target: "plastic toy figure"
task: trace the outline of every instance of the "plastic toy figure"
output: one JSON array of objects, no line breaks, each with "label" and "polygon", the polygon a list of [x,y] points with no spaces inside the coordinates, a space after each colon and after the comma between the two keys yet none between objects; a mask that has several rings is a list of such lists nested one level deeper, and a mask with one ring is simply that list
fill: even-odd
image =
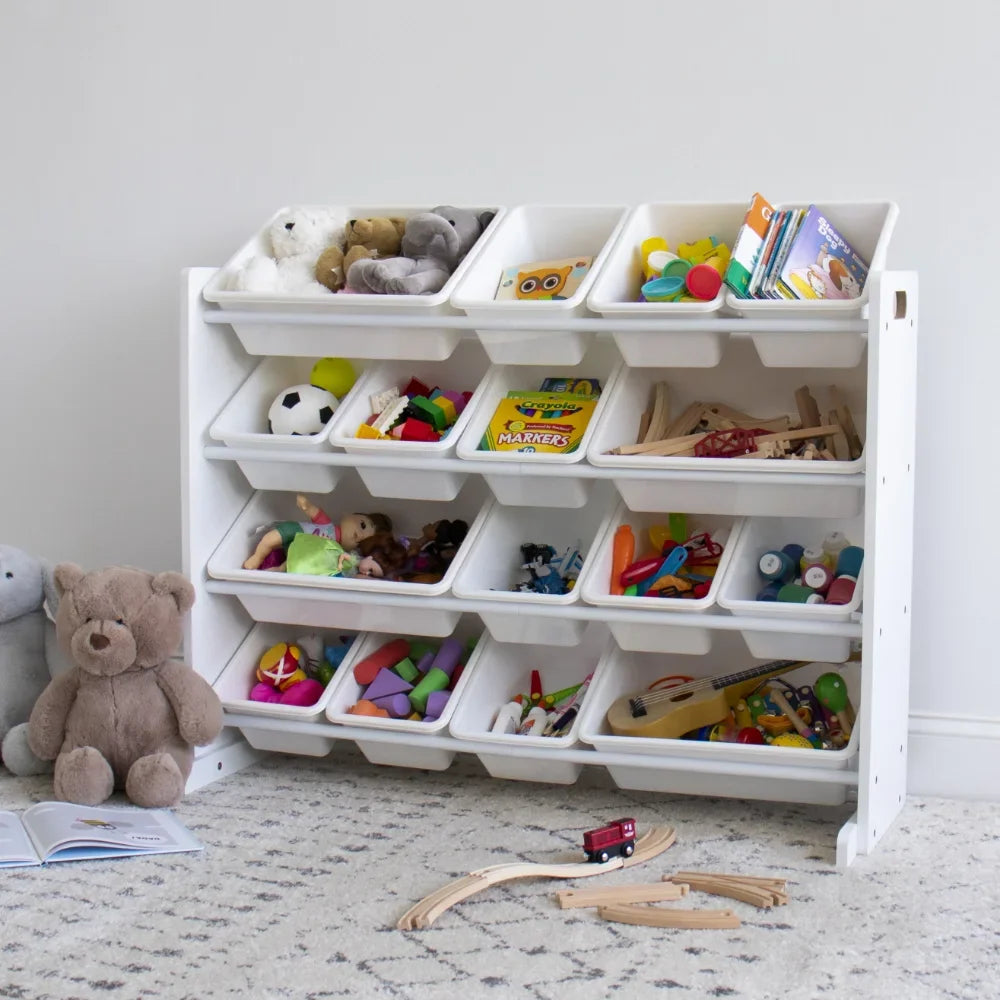
[{"label": "plastic toy figure", "polygon": [[244,569],[259,569],[264,561],[279,547],[287,550],[296,534],[304,533],[328,537],[340,544],[347,553],[359,548],[361,541],[379,532],[388,532],[392,530],[391,520],[382,513],[353,513],[344,516],[338,524],[333,524],[328,515],[304,496],[299,494],[296,498],[297,506],[310,518],[309,522],[287,521],[277,522],[261,539],[254,552],[243,564]]}]

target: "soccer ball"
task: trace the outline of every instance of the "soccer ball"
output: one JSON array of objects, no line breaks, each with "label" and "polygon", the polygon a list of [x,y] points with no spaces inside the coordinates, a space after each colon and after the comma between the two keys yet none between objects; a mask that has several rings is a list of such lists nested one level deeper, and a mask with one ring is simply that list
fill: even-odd
[{"label": "soccer ball", "polygon": [[272,403],[268,412],[268,420],[271,433],[282,435],[312,435],[320,432],[331,419],[339,401],[332,393],[327,390],[308,384],[291,386],[281,391]]}]

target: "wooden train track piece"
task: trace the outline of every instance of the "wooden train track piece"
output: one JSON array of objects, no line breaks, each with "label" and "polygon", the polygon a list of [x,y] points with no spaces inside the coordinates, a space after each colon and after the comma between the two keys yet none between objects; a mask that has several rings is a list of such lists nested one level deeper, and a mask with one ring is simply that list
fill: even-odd
[{"label": "wooden train track piece", "polygon": [[676,831],[671,827],[652,827],[636,841],[634,854],[628,858],[614,857],[602,864],[590,862],[550,863],[507,863],[477,870],[450,883],[420,900],[400,917],[396,925],[401,931],[427,928],[447,909],[492,885],[521,878],[539,877],[560,878],[579,878],[588,877],[646,862],[667,850],[676,841]]},{"label": "wooden train track piece", "polygon": [[670,875],[663,876],[664,880],[680,884],[688,884],[692,890],[733,898],[756,905],[761,908],[787,904],[788,898],[785,879],[774,879],[718,873],[704,873],[685,871]]},{"label": "wooden train track piece", "polygon": [[666,382],[657,382],[654,388],[654,396],[651,417],[642,441],[647,442],[661,439],[666,436],[666,431],[669,425],[669,388]]},{"label": "wooden train track piece", "polygon": [[689,890],[687,884],[662,881],[658,883],[564,890],[555,893],[556,898],[561,908],[595,907],[601,905],[609,905],[629,903],[670,901],[680,899],[687,895]]},{"label": "wooden train track piece", "polygon": [[733,929],[741,926],[740,918],[730,909],[687,909],[663,908],[633,904],[598,907],[598,915],[605,920],[615,922],[649,926],[695,929]]}]

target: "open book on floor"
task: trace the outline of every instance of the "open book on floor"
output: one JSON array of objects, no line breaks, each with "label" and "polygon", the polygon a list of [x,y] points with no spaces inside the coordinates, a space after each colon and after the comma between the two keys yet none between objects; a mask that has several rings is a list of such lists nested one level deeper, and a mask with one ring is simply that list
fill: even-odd
[{"label": "open book on floor", "polygon": [[21,814],[0,811],[0,868],[38,865],[55,862],[203,850],[203,846],[168,810],[131,807],[86,807],[64,802],[42,802],[30,807]]}]

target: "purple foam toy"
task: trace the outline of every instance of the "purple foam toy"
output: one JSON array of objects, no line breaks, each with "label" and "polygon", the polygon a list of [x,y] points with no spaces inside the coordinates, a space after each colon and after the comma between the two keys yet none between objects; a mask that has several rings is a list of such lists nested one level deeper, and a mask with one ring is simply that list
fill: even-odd
[{"label": "purple foam toy", "polygon": [[404,718],[410,714],[412,710],[408,696],[404,693],[400,693],[373,699],[374,703],[378,707],[386,710],[392,718]]},{"label": "purple foam toy", "polygon": [[376,702],[380,699],[393,695],[408,692],[412,689],[411,685],[391,669],[383,667],[379,670],[374,679],[366,688],[363,697],[370,701]]},{"label": "purple foam toy", "polygon": [[463,650],[462,644],[456,638],[448,638],[442,644],[433,662],[433,667],[439,669],[450,677],[461,658]]},{"label": "purple foam toy", "polygon": [[440,716],[444,711],[449,699],[451,692],[444,690],[432,692],[428,697],[425,718],[426,722],[428,715],[436,718]]}]

